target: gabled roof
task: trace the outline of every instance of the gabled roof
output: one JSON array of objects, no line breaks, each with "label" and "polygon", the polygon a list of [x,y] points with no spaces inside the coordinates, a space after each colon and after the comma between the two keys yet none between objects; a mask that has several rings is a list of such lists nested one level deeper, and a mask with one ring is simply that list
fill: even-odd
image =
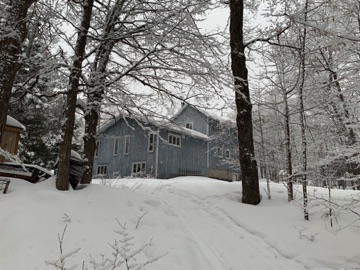
[{"label": "gabled roof", "polygon": [[161,129],[164,129],[170,131],[179,133],[190,136],[195,138],[199,138],[204,140],[208,140],[209,138],[207,135],[200,132],[182,127],[170,121],[166,121],[154,120],[149,121],[149,119],[127,115],[121,115],[119,114],[102,125],[101,126],[98,132],[98,133],[102,133],[106,131],[107,129],[114,125],[119,121],[123,119],[125,122],[127,118],[128,119],[133,119],[143,124],[149,124]]},{"label": "gabled roof", "polygon": [[210,119],[215,120],[221,123],[231,123],[234,125],[236,124],[232,121],[226,118],[220,116],[213,112],[211,112],[207,110],[198,108],[187,103],[185,103],[171,118],[172,120],[175,119],[189,107],[190,107],[198,111],[205,116]]}]

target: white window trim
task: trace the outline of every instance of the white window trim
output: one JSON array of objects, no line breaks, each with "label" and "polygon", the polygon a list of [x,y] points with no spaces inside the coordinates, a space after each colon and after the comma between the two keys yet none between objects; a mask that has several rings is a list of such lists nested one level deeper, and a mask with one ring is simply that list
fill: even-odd
[{"label": "white window trim", "polygon": [[95,152],[94,157],[97,158],[98,158],[99,154],[100,146],[100,141],[98,140],[96,140],[95,145]]},{"label": "white window trim", "polygon": [[[194,127],[193,122],[187,122],[185,125],[186,128],[189,129],[193,130],[193,125]],[[187,127],[190,126],[192,127]]]},{"label": "white window trim", "polygon": [[[155,133],[152,133],[152,132],[148,134],[148,152],[154,152],[155,144]],[[151,135],[152,137],[152,144],[150,141]],[[150,149],[150,146],[152,146],[152,149]]]},{"label": "white window trim", "polygon": [[119,150],[119,142],[120,144],[119,138],[114,138],[113,156],[118,156]]},{"label": "white window trim", "polygon": [[[97,168],[97,175],[107,175],[107,165],[98,165]],[[105,174],[104,172],[105,170]]]},{"label": "white window trim", "polygon": [[221,157],[222,159],[223,155],[223,151],[224,152],[222,147],[217,147],[216,150],[216,155],[217,157]]},{"label": "white window trim", "polygon": [[[142,162],[133,162],[132,164],[131,171],[131,175],[134,176],[138,174],[146,174],[146,162],[144,161],[140,161]],[[134,166],[140,166],[140,169],[144,163],[144,169],[142,172],[141,170],[136,172],[134,172]]]},{"label": "white window trim", "polygon": [[[125,137],[124,135],[124,155],[129,155],[130,149],[130,135],[126,135]],[[127,140],[128,142],[128,148],[127,145]]]},{"label": "white window trim", "polygon": [[239,150],[235,149],[233,151],[233,160],[238,160],[238,151]]},{"label": "white window trim", "polygon": [[231,159],[231,151],[229,149],[225,149],[225,158],[227,159]]},{"label": "white window trim", "polygon": [[[176,147],[181,147],[181,136],[179,135],[177,135],[170,133],[168,135],[168,144]],[[170,137],[174,137],[175,139],[175,144],[172,142],[170,142]],[[179,143],[179,144],[176,143],[178,139]]]}]

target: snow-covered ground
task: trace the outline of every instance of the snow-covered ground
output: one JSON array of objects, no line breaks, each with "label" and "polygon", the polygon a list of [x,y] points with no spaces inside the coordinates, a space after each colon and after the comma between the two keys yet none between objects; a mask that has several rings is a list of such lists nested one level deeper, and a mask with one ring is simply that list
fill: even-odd
[{"label": "snow-covered ground", "polygon": [[111,261],[121,265],[117,269],[178,270],[263,270],[270,269],[283,270],[314,269],[318,270],[333,269],[360,269],[360,239],[359,202],[359,191],[333,190],[332,195],[336,203],[345,207],[334,209],[334,226],[330,228],[330,220],[328,215],[327,190],[320,188],[309,188],[309,195],[321,198],[310,202],[310,221],[304,221],[302,215],[300,186],[296,192],[296,199],[288,204],[286,189],[282,184],[271,183],[272,200],[268,200],[264,188],[267,184],[261,181],[262,201],[258,206],[245,205],[241,203],[241,182],[230,183],[199,177],[180,177],[168,180],[142,179],[101,180],[81,190],[64,192],[56,191],[53,178],[37,184],[13,179],[6,195],[0,193],[0,270],[56,269],[52,265],[60,258],[64,259],[65,267],[60,269],[114,269],[109,266]]}]

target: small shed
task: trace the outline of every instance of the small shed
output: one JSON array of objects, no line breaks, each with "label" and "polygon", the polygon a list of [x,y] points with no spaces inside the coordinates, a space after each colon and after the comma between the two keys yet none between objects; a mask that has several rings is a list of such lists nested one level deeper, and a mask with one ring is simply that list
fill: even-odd
[{"label": "small shed", "polygon": [[[7,151],[12,154],[16,155],[18,151],[18,146],[21,132],[26,128],[18,121],[12,117],[11,116],[7,116],[6,127],[5,125],[4,133],[1,140],[1,145],[0,143],[1,148]],[[2,162],[6,161],[5,157],[1,156],[0,157],[0,162]]]}]

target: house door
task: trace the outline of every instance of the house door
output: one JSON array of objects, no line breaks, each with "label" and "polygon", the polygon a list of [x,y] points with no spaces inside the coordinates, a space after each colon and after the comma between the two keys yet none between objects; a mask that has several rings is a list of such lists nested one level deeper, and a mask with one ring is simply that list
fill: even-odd
[{"label": "house door", "polygon": [[233,183],[234,181],[238,181],[238,174],[237,173],[233,173],[232,175],[232,179]]}]

